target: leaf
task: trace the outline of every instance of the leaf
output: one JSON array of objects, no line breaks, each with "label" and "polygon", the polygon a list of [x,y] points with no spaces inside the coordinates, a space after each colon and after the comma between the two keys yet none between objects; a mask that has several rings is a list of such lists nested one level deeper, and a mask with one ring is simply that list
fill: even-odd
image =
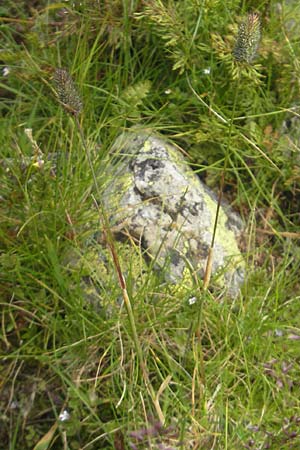
[{"label": "leaf", "polygon": [[135,108],[143,104],[143,100],[147,97],[151,88],[151,83],[148,79],[143,81],[138,82],[135,84],[127,87],[123,93],[122,96],[122,100],[126,101],[130,107],[134,107]]},{"label": "leaf", "polygon": [[55,423],[50,429],[40,440],[35,446],[33,450],[47,450],[53,438],[56,431],[58,425],[56,421]]},{"label": "leaf", "polygon": [[55,3],[47,6],[43,11],[47,12],[47,11],[59,9],[63,8],[65,9],[69,7],[70,6],[62,2],[60,3]]}]

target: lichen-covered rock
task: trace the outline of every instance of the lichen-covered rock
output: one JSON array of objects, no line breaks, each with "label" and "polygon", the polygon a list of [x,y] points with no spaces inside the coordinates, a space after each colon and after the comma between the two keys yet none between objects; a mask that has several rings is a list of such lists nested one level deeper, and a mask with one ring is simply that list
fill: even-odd
[{"label": "lichen-covered rock", "polygon": [[[217,202],[214,195],[191,169],[179,151],[172,145],[147,131],[139,132],[123,133],[117,140],[113,148],[116,163],[110,165],[111,178],[104,194],[104,203],[114,232],[127,234],[141,243],[149,256],[155,262],[154,266],[164,270],[165,278],[176,284],[187,274],[195,271],[199,277],[203,277],[209,247],[211,242],[217,206]],[[230,295],[236,295],[244,278],[244,264],[237,242],[237,238],[242,228],[241,218],[221,206],[215,243],[212,270],[218,284],[228,288]]]},{"label": "lichen-covered rock", "polygon": [[[69,290],[74,298],[83,298],[86,304],[92,306],[97,313],[102,314],[106,317],[110,316],[115,307],[119,308],[122,298],[118,284],[115,270],[110,252],[106,246],[102,244],[99,231],[90,235],[81,248],[77,247],[69,247],[66,251],[62,263],[63,266],[67,272],[70,281]],[[115,248],[120,260],[123,274],[127,282],[130,286],[130,293],[134,297],[147,276],[147,264],[141,257],[139,249],[127,243],[121,242],[115,242]],[[96,229],[99,223],[99,217],[98,220],[92,226],[88,223],[88,228],[92,231],[95,226]]]},{"label": "lichen-covered rock", "polygon": [[280,149],[282,149],[282,153],[284,157],[289,159],[289,161],[299,165],[300,163],[300,120],[298,115],[289,114],[283,122],[280,132],[279,140],[278,144]]}]

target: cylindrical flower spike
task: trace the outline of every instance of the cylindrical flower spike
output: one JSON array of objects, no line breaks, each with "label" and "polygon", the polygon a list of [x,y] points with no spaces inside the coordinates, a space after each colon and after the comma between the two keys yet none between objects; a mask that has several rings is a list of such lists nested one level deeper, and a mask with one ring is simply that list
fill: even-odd
[{"label": "cylindrical flower spike", "polygon": [[240,25],[238,34],[233,52],[234,58],[238,61],[250,63],[252,62],[256,55],[260,40],[261,36],[261,25],[259,15],[256,13],[249,13],[245,21]]},{"label": "cylindrical flower spike", "polygon": [[58,98],[68,112],[72,114],[77,115],[81,112],[82,108],[82,102],[79,95],[75,85],[68,71],[61,68],[56,68],[54,75],[54,80],[57,90]]}]

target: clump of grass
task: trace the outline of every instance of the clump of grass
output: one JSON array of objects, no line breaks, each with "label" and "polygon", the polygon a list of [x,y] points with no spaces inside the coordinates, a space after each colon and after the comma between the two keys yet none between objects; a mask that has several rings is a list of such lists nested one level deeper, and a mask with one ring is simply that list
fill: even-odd
[{"label": "clump of grass", "polygon": [[100,216],[100,221],[107,244],[109,248],[124,302],[130,322],[134,345],[138,357],[141,370],[144,380],[146,388],[150,394],[158,415],[159,420],[163,423],[164,418],[158,403],[155,400],[155,393],[149,378],[147,367],[145,362],[136,327],[135,319],[130,298],[128,294],[127,285],[121,266],[111,230],[101,197],[101,193],[98,184],[95,172],[80,122],[79,123],[78,116],[82,109],[82,103],[77,90],[69,73],[64,69],[56,69],[54,77],[58,92],[58,96],[64,107],[67,111],[74,115],[77,128],[80,135],[82,144],[87,156],[91,172],[93,177],[94,185],[97,195],[97,199],[93,197],[96,206]]}]

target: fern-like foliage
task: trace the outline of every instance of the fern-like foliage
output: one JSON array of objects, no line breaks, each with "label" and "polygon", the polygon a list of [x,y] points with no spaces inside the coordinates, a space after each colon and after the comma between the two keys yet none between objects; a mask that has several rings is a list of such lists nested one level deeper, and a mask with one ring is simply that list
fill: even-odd
[{"label": "fern-like foliage", "polygon": [[144,103],[144,101],[148,95],[151,89],[151,82],[148,80],[144,80],[129,86],[120,94],[117,109],[118,109],[118,113],[125,117],[129,118],[138,118],[142,115],[140,110]]},{"label": "fern-like foliage", "polygon": [[160,0],[150,0],[141,11],[134,16],[138,19],[143,19],[150,25],[152,32],[158,36],[163,40],[165,49],[169,58],[173,61],[173,70],[177,70],[182,73],[198,58],[201,50],[205,50],[206,46],[199,43],[197,19],[201,14],[200,8],[201,6],[199,0],[191,0],[188,4],[172,0],[168,2],[164,2]]}]

